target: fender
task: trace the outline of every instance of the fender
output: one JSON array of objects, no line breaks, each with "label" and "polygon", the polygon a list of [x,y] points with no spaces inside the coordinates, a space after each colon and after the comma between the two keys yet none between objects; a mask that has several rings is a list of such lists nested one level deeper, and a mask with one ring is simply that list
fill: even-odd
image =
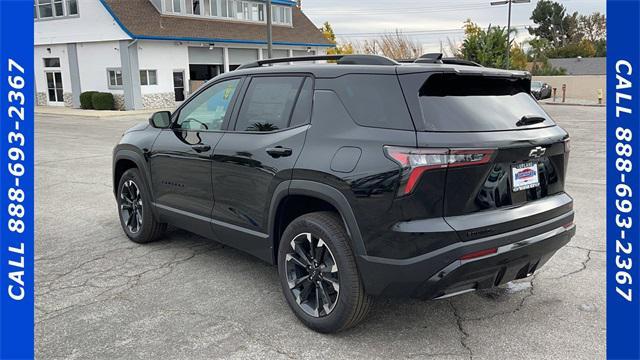
[{"label": "fender", "polygon": [[350,238],[353,251],[356,258],[362,255],[366,255],[366,251],[362,237],[355,216],[347,199],[340,191],[335,188],[325,184],[307,180],[288,180],[279,184],[274,191],[269,211],[269,233],[274,240],[275,238],[274,234],[275,228],[275,218],[277,209],[281,201],[288,195],[303,195],[317,198],[327,202],[337,209],[345,225],[345,227]]},{"label": "fender", "polygon": [[[150,202],[155,203],[154,193],[151,188],[150,174],[150,170],[147,162],[141,154],[133,150],[129,149],[116,148],[113,159],[112,170],[113,185],[114,196],[117,196],[117,186],[115,178],[115,172],[117,161],[125,159],[134,162],[139,170],[141,171],[141,175],[145,178],[145,186],[150,197],[151,197]],[[153,205],[152,210],[155,218],[158,219],[157,209]]]}]

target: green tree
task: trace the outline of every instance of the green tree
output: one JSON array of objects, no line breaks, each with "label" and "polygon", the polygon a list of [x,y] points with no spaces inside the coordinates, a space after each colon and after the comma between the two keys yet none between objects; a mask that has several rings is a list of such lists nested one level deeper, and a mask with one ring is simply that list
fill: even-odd
[{"label": "green tree", "polygon": [[[470,20],[467,20],[464,26],[465,38],[460,48],[458,56],[464,59],[473,61],[488,67],[504,68],[506,64],[507,31],[506,27],[490,26],[485,30],[481,28]],[[519,69],[525,66],[522,63],[522,57],[525,53],[520,49],[516,47],[512,47],[509,54],[515,54],[515,60],[510,55],[509,68],[516,68],[515,63],[517,63]],[[510,33],[514,34],[516,30],[512,29]],[[510,42],[513,44],[513,35]]]},{"label": "green tree", "polygon": [[353,54],[354,50],[352,43],[339,44],[337,43],[336,36],[330,23],[326,21],[320,29],[324,37],[336,46],[327,50],[327,54]]},{"label": "green tree", "polygon": [[581,33],[578,28],[578,13],[566,14],[566,8],[560,3],[548,0],[540,0],[537,4],[536,8],[534,9],[530,18],[537,26],[529,28],[529,33],[537,37],[545,39],[555,47],[561,47],[568,43],[581,40]]},{"label": "green tree", "polygon": [[606,15],[595,12],[590,15],[580,15],[578,19],[579,23],[579,28],[585,39],[589,40],[593,45],[596,57],[606,57]]}]

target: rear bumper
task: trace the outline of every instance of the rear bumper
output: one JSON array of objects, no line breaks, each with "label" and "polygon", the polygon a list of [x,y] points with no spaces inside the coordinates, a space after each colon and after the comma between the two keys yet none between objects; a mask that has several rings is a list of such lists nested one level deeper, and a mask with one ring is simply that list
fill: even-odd
[{"label": "rear bumper", "polygon": [[[485,238],[452,244],[441,249],[409,259],[389,259],[362,255],[357,260],[367,294],[376,295],[414,297],[424,299],[431,299],[449,296],[468,291],[496,286],[517,279],[527,277],[549,260],[557,250],[569,242],[576,232],[576,226],[572,225],[568,227],[562,226],[573,222],[575,212],[571,211],[552,219],[526,228]],[[465,255],[479,251],[497,248],[495,253],[467,260],[459,260]]]}]

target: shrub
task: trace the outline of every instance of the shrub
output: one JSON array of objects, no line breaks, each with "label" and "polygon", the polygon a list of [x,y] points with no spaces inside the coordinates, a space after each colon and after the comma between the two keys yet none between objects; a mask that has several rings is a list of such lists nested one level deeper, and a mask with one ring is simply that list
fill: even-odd
[{"label": "shrub", "polygon": [[81,108],[84,109],[93,109],[92,99],[93,95],[97,93],[96,91],[88,91],[80,94],[80,100]]},{"label": "shrub", "polygon": [[94,109],[99,110],[114,110],[114,96],[110,93],[103,93],[99,92],[92,95],[92,104]]}]

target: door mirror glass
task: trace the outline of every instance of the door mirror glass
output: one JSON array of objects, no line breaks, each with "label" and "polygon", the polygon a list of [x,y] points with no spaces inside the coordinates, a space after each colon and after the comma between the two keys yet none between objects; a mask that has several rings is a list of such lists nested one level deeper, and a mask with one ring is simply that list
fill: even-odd
[{"label": "door mirror glass", "polygon": [[171,122],[171,113],[168,111],[160,111],[155,113],[150,117],[149,122],[152,127],[161,129],[168,128]]}]

